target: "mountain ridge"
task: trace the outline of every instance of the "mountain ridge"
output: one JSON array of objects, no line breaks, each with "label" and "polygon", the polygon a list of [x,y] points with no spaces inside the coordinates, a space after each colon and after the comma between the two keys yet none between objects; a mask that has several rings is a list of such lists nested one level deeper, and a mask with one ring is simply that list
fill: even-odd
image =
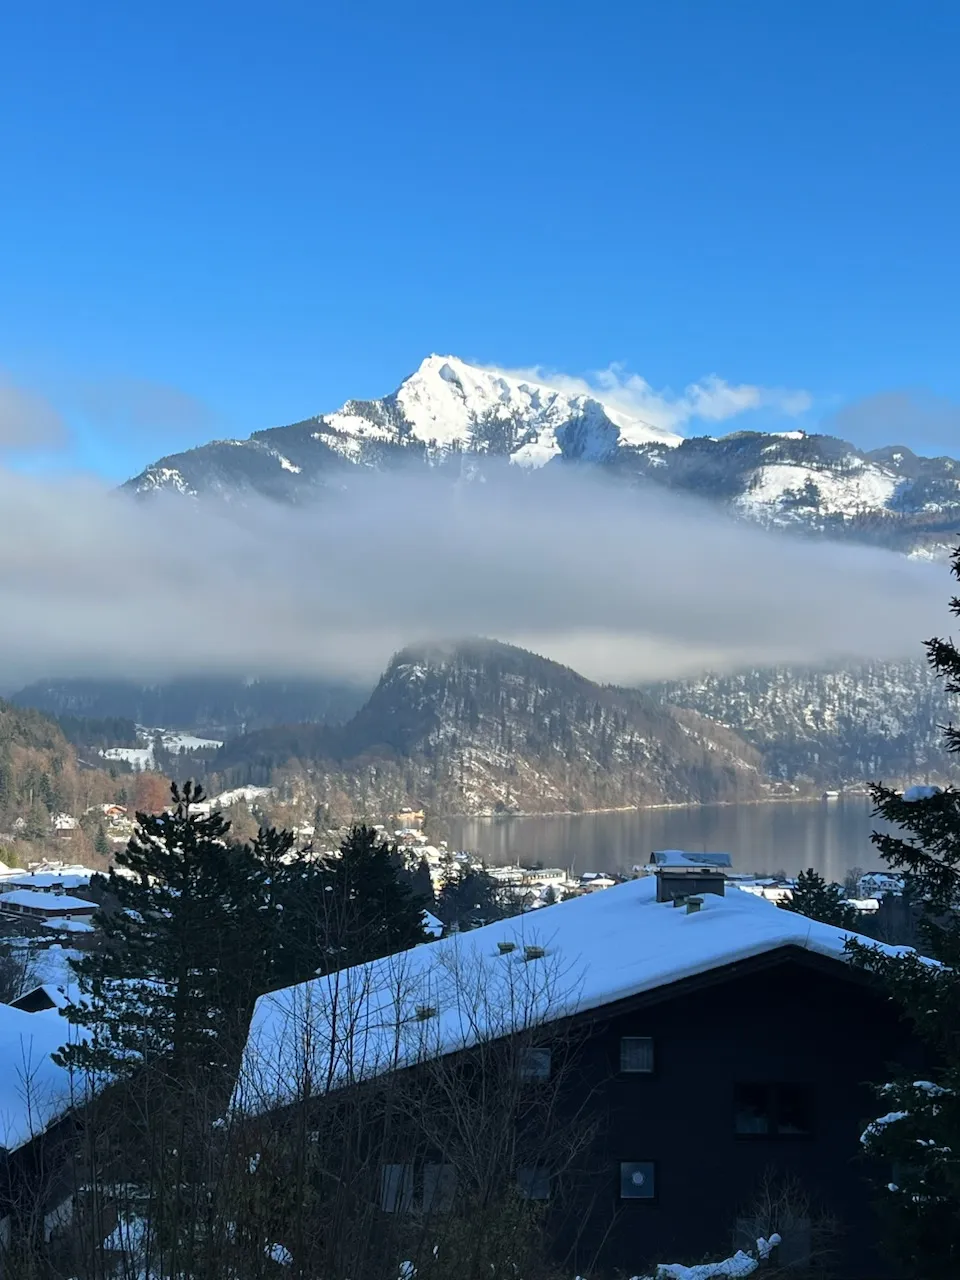
[{"label": "mountain ridge", "polygon": [[836,437],[800,431],[735,431],[723,436],[680,436],[604,400],[601,393],[564,392],[536,380],[470,364],[453,356],[431,355],[394,391],[376,400],[348,400],[338,411],[255,432],[245,440],[219,440],[156,461],[126,483],[124,489],[142,497],[161,491],[236,501],[254,495],[294,505],[312,502],[359,470],[406,466],[449,467],[457,477],[495,457],[527,470],[562,464],[600,468],[642,490],[649,484],[696,495],[722,506],[737,518],[829,537],[861,541],[920,556],[944,557],[960,535],[960,461],[945,455],[928,459],[899,444],[864,451]]}]

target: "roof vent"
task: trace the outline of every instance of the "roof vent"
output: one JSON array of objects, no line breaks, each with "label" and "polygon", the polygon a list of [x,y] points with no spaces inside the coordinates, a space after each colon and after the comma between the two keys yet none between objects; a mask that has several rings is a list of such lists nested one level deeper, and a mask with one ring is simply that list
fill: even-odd
[{"label": "roof vent", "polygon": [[528,945],[524,947],[524,959],[528,962],[537,959],[542,959],[545,955],[545,948],[538,946]]},{"label": "roof vent", "polygon": [[422,1022],[434,1017],[439,1013],[435,1006],[423,1005],[419,1005],[415,1007],[417,1020]]},{"label": "roof vent", "polygon": [[516,948],[516,944],[511,941],[502,941],[497,944],[499,953],[502,955],[506,955],[512,953]]}]

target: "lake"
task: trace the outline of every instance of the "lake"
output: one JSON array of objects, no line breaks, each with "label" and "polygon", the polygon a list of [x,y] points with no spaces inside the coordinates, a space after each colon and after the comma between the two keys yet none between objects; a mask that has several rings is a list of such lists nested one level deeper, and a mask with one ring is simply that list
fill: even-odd
[{"label": "lake", "polygon": [[735,872],[796,873],[811,866],[828,879],[842,883],[850,868],[882,869],[884,865],[870,842],[870,831],[879,825],[871,816],[872,803],[868,796],[851,796],[832,801],[790,802],[691,806],[573,815],[449,820],[444,833],[451,847],[476,851],[491,865],[542,863],[572,870],[577,875],[587,871],[621,872],[648,860],[651,850],[666,848],[730,852]]}]

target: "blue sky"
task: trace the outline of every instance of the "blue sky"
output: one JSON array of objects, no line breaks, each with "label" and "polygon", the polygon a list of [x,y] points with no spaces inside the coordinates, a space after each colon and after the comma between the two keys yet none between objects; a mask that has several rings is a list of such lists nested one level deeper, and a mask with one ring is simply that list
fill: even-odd
[{"label": "blue sky", "polygon": [[[0,20],[0,362],[4,383],[33,396],[50,448],[20,450],[19,466],[87,468],[120,479],[161,454],[220,435],[241,435],[390,390],[432,350],[510,367],[542,365],[576,376],[617,363],[674,391],[703,376],[811,392],[810,426],[846,406],[845,433],[868,445],[890,440],[909,390],[920,406],[897,436],[920,449],[960,452],[958,97],[959,6],[949,0],[776,3],[758,0],[407,2],[215,3],[210,0],[73,4],[7,5]],[[56,451],[56,428],[47,404],[67,422]]]}]

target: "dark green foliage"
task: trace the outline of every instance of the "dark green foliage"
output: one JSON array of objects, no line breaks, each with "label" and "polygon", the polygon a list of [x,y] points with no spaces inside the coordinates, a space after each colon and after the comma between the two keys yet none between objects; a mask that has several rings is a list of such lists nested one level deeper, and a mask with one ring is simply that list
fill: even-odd
[{"label": "dark green foliage", "polygon": [[305,679],[267,679],[250,681],[234,677],[201,676],[181,677],[147,686],[133,681],[86,677],[42,682],[25,687],[13,696],[12,702],[21,707],[33,707],[56,718],[68,739],[76,745],[87,747],[137,745],[136,724],[188,729],[216,737],[235,731],[255,729],[296,719],[334,723],[347,719],[361,703],[368,690],[347,683]]},{"label": "dark green foliage", "polygon": [[371,827],[359,825],[352,828],[341,843],[338,857],[328,859],[323,863],[324,895],[322,926],[325,934],[323,967],[329,970],[339,969],[402,951],[427,940],[423,928],[422,913],[428,903],[414,894],[402,871],[395,850]]},{"label": "dark green foliage", "polygon": [[[884,1114],[865,1133],[866,1151],[879,1162],[877,1180],[883,1219],[891,1249],[905,1274],[920,1280],[952,1280],[960,1274],[960,790],[924,788],[907,797],[887,786],[878,785],[872,789],[877,814],[900,833],[876,832],[871,838],[890,867],[903,875],[919,909],[920,950],[937,963],[930,963],[914,952],[893,956],[857,943],[850,947],[854,961],[883,980],[906,1017],[911,1020],[937,1066],[923,1082],[906,1075],[883,1087],[878,1104]],[[935,638],[927,643],[928,659],[950,693],[960,693],[960,650],[950,641]],[[949,726],[944,733],[948,751],[960,751],[960,732]],[[960,548],[953,559],[953,573],[960,579]],[[950,609],[960,617],[960,599],[954,598]]]},{"label": "dark green foliage", "polygon": [[468,870],[462,874],[449,876],[437,897],[435,913],[448,930],[466,931],[521,913],[524,898],[515,890],[503,885],[485,871]]},{"label": "dark green foliage", "polygon": [[860,913],[844,901],[844,890],[841,885],[828,882],[812,868],[799,874],[791,899],[780,902],[779,907],[842,929],[856,931],[859,927]]},{"label": "dark green foliage", "polygon": [[433,883],[429,865],[425,859],[421,859],[416,869],[410,876],[410,887],[415,897],[423,903],[425,909],[431,909],[434,902],[434,894]]},{"label": "dark green foliage", "polygon": [[138,744],[136,723],[131,719],[118,716],[99,718],[87,717],[68,714],[61,714],[56,717],[57,722],[67,740],[76,747],[97,749],[123,746],[135,748]]},{"label": "dark green foliage", "polygon": [[356,827],[344,838],[339,857],[321,860],[294,850],[292,833],[263,828],[251,845],[229,840],[229,825],[218,812],[203,815],[203,791],[189,783],[174,789],[172,810],[158,815],[137,814],[138,829],[110,872],[95,883],[104,903],[97,917],[103,944],[73,964],[86,1000],[68,1015],[91,1030],[92,1040],[65,1048],[63,1059],[83,1068],[124,1076],[160,1064],[167,1079],[184,1085],[228,1069],[242,1046],[254,1000],[266,991],[312,978],[318,970],[336,969],[400,951],[426,940],[421,917],[423,905],[404,881],[391,848],[369,827]]},{"label": "dark green foliage", "polygon": [[258,869],[251,848],[230,843],[227,824],[217,812],[204,817],[194,809],[204,799],[202,790],[189,784],[173,789],[173,810],[156,815],[137,814],[138,828],[102,884],[106,903],[97,916],[102,945],[73,964],[86,1002],[70,1011],[70,1020],[85,1024],[92,1032],[91,1041],[65,1047],[63,1058],[79,1067],[123,1076],[160,1063],[167,1078],[183,1086],[229,1064],[239,1050],[262,972],[258,947],[250,943],[259,933]]},{"label": "dark green foliage", "polygon": [[110,843],[106,835],[104,828],[101,824],[97,830],[94,842],[94,851],[103,856],[109,856],[111,849]]}]

